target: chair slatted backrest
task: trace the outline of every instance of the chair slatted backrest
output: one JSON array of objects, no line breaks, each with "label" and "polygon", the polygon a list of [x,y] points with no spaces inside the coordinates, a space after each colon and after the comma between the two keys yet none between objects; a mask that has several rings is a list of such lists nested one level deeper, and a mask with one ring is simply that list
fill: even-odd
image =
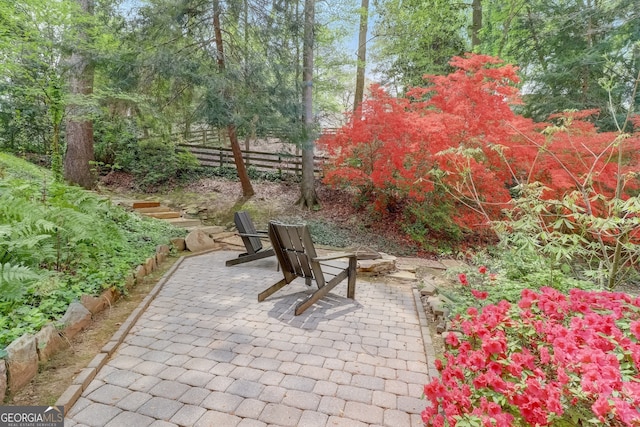
[{"label": "chair slatted backrest", "polygon": [[[263,248],[260,238],[255,236],[258,234],[251,219],[246,211],[239,211],[234,214],[234,222],[239,233],[242,239],[248,254],[253,254],[259,251]],[[247,236],[242,234],[248,234],[254,236]]]},{"label": "chair slatted backrest", "polygon": [[307,225],[287,225],[271,221],[269,225],[269,232],[279,261],[284,271],[286,270],[299,277],[315,280],[318,287],[320,288],[324,286],[325,280],[319,263],[313,259],[318,257]]}]

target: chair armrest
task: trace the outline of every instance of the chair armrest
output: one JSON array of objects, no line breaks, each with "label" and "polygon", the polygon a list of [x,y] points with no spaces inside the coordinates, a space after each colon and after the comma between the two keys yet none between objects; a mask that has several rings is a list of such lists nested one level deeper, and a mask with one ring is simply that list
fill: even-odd
[{"label": "chair armrest", "polygon": [[342,252],[340,253],[328,254],[328,255],[316,257],[311,260],[316,261],[324,261],[342,258],[347,258],[356,257],[356,253]]},{"label": "chair armrest", "polygon": [[266,238],[269,236],[266,234],[256,234],[240,233],[236,233],[238,236],[243,237],[253,237],[262,238]]}]

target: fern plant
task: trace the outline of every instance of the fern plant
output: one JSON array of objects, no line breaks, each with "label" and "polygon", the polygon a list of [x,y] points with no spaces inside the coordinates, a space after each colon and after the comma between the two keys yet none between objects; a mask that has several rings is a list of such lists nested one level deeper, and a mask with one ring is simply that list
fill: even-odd
[{"label": "fern plant", "polygon": [[0,181],[0,357],[2,357],[2,348],[24,333],[33,333],[48,321],[54,321],[63,315],[70,302],[85,294],[98,294],[104,289],[114,287],[123,290],[126,276],[138,265],[154,254],[157,244],[166,244],[172,236],[184,236],[184,230],[177,229],[161,221],[145,218],[111,205],[109,201],[77,187],[72,187],[52,181],[50,173],[19,159],[0,153],[0,167],[2,174]]},{"label": "fern plant", "polygon": [[42,278],[42,275],[26,266],[12,264],[8,263],[0,263],[0,294],[2,295],[2,299],[9,301],[15,301],[22,297],[27,286],[31,283]]}]

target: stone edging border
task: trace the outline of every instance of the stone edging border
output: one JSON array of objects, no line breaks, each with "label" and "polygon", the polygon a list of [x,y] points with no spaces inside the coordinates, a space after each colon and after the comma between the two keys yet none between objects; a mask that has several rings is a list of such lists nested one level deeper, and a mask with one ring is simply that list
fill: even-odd
[{"label": "stone edging border", "polygon": [[95,377],[100,369],[104,366],[117,347],[121,344],[131,329],[151,302],[157,295],[170,277],[172,276],[187,256],[181,256],[167,272],[163,276],[137,307],[131,313],[127,319],[114,334],[101,350],[85,368],[81,370],[72,383],[58,399],[54,406],[63,406],[66,414],[71,407],[77,400]]},{"label": "stone edging border", "polygon": [[413,285],[412,290],[415,306],[417,312],[423,341],[424,349],[427,361],[428,373],[430,379],[439,378],[439,373],[435,366],[436,355],[434,349],[430,330],[428,325],[428,321],[421,298],[420,291]]},{"label": "stone edging border", "polygon": [[[37,374],[39,363],[47,361],[63,344],[89,325],[94,315],[100,312],[120,298],[122,293],[110,288],[102,292],[100,296],[83,295],[79,301],[71,302],[64,316],[57,321],[48,323],[35,334],[25,334],[11,343],[7,347],[7,357],[0,359],[0,405],[8,393],[16,393],[32,380]],[[156,253],[134,269],[125,279],[125,288],[130,289],[137,284],[146,276],[156,270],[168,257],[170,250],[169,245],[158,245],[156,249]],[[61,324],[64,328],[60,333],[55,324]],[[179,242],[172,242],[174,246]],[[181,258],[176,263],[181,263]],[[173,272],[173,266],[169,271]]]}]

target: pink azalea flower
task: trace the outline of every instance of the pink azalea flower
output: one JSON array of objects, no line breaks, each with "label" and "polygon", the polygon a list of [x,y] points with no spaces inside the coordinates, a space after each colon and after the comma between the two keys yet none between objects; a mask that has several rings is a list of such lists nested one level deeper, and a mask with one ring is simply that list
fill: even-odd
[{"label": "pink azalea flower", "polygon": [[462,273],[458,274],[458,279],[461,284],[465,286],[466,286],[469,284],[468,281],[466,274]]},{"label": "pink azalea flower", "polygon": [[487,298],[488,297],[488,293],[485,291],[480,291],[473,289],[472,288],[471,292],[473,296],[480,300],[483,300]]}]

